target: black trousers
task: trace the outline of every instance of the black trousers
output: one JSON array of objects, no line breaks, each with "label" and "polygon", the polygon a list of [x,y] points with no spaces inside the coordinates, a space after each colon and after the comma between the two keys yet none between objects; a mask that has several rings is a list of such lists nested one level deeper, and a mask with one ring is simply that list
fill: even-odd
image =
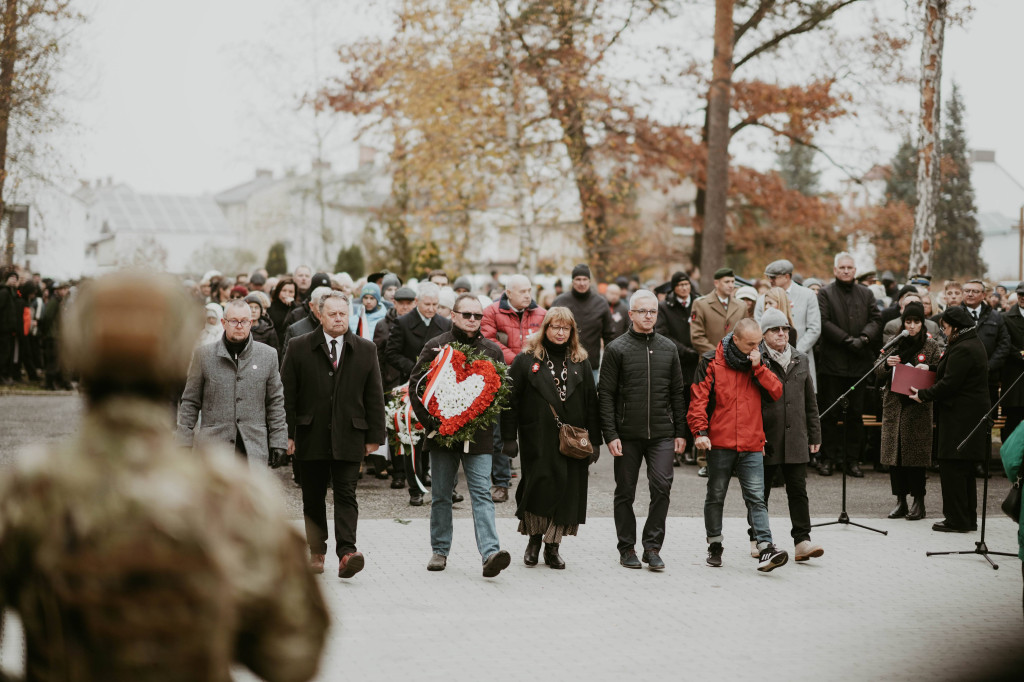
[{"label": "black trousers", "polygon": [[[771,482],[775,475],[781,469],[784,480],[790,518],[792,526],[791,531],[791,536],[796,544],[810,539],[811,524],[808,498],[806,490],[806,479],[807,463],[787,464],[764,465],[764,492],[766,507],[771,493]],[[751,540],[755,539],[751,528],[748,532]],[[748,526],[752,526],[748,513]]]},{"label": "black trousers", "polygon": [[970,460],[940,460],[940,476],[943,506],[943,512],[947,525],[960,530],[969,530],[977,527],[977,485],[974,473],[975,462]]},{"label": "black trousers", "polygon": [[333,490],[334,518],[336,537],[336,549],[339,558],[356,550],[356,532],[358,516],[358,506],[356,498],[356,488],[359,476],[360,463],[335,460],[304,460],[296,463],[299,472],[306,536],[312,554],[326,554],[328,537],[326,510],[326,494],[329,481]]},{"label": "black trousers", "polygon": [[[838,423],[844,414],[841,407],[837,406],[821,419],[822,436],[821,461],[841,465],[844,460],[850,464],[859,462],[864,442],[863,416],[866,388],[863,383],[847,397],[849,401],[845,417],[845,440],[844,427]],[[823,411],[833,404],[857,379],[857,377],[844,377],[824,374],[819,377],[818,388],[818,408]]]},{"label": "black trousers", "polygon": [[401,457],[405,468],[405,474],[407,481],[410,495],[419,494],[423,494],[425,491],[419,488],[416,482],[416,477],[418,476],[420,483],[425,485],[425,480],[428,470],[429,456],[424,437],[415,447],[415,454],[413,454],[407,449],[405,455]]},{"label": "black trousers", "polygon": [[636,520],[633,508],[641,463],[646,461],[650,495],[648,517],[643,530],[642,543],[644,549],[660,550],[664,541],[666,520],[669,507],[671,486],[673,481],[674,439],[622,440],[622,456],[613,458],[615,485],[613,509],[618,541],[617,547],[620,553],[634,548],[636,543]]},{"label": "black trousers", "polygon": [[10,378],[15,379],[14,349],[16,342],[16,338],[13,332],[9,333],[4,332],[0,332],[0,379]]}]

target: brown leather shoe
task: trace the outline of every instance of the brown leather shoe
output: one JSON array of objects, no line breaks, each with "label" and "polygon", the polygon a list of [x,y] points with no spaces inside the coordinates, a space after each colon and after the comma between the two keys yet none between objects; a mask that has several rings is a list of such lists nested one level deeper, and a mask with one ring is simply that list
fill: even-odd
[{"label": "brown leather shoe", "polygon": [[318,554],[312,553],[310,560],[310,567],[313,573],[318,574],[324,573],[325,567],[325,554]]},{"label": "brown leather shoe", "polygon": [[365,557],[359,552],[353,552],[345,555],[341,558],[338,576],[341,578],[351,578],[363,569],[365,564]]},{"label": "brown leather shoe", "polygon": [[491,493],[492,501],[496,503],[503,503],[508,501],[508,487],[494,486]]}]

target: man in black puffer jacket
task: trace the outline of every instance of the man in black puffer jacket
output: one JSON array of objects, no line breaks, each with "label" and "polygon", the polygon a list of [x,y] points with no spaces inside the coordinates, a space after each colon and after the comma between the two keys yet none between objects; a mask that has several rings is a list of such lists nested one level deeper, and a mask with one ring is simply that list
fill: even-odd
[{"label": "man in black puffer jacket", "polygon": [[640,290],[631,297],[629,315],[632,326],[626,333],[606,346],[604,364],[600,375],[599,400],[603,435],[614,458],[615,489],[614,512],[621,566],[640,569],[642,565],[635,552],[636,524],[633,506],[641,461],[646,461],[651,501],[642,539],[644,560],[653,571],[663,569],[665,565],[659,554],[663,543],[672,482],[674,453],[681,453],[685,447],[687,397],[677,349],[671,340],[654,332],[658,313],[658,298],[649,290]]}]

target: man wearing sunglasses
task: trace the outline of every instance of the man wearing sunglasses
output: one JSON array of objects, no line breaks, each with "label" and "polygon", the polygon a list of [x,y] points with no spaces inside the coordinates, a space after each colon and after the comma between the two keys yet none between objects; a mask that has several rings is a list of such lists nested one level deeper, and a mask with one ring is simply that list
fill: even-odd
[{"label": "man wearing sunglasses", "polygon": [[474,347],[496,362],[503,362],[504,357],[499,345],[482,336],[480,330],[484,314],[480,301],[470,293],[457,296],[451,312],[452,330],[427,341],[410,377],[410,401],[417,418],[424,426],[428,435],[428,445],[432,480],[431,495],[430,539],[433,554],[427,565],[429,571],[444,571],[452,542],[452,497],[458,468],[461,462],[466,477],[471,503],[477,546],[483,561],[483,577],[495,577],[510,564],[510,553],[501,549],[495,522],[494,504],[490,490],[494,433],[494,426],[478,429],[463,448],[451,449],[430,438],[440,427],[438,419],[429,413],[421,399],[423,379],[434,359],[445,345],[454,342]]},{"label": "man wearing sunglasses", "polygon": [[249,305],[239,298],[226,303],[223,321],[224,333],[220,341],[201,346],[195,352],[177,414],[177,435],[180,442],[191,448],[196,437],[194,430],[201,412],[203,418],[197,438],[215,440],[231,444],[240,456],[249,460],[251,466],[282,466],[286,461],[287,433],[283,388],[275,349],[252,338]]}]

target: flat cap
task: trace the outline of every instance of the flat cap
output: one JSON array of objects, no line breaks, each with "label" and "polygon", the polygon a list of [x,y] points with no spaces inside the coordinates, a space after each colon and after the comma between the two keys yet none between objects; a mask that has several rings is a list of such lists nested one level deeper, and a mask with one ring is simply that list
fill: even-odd
[{"label": "flat cap", "polygon": [[394,300],[408,301],[415,300],[417,296],[416,292],[411,288],[407,286],[402,286],[394,293]]},{"label": "flat cap", "polygon": [[779,276],[793,273],[794,267],[790,261],[785,259],[781,259],[769,263],[765,270],[765,276]]}]

